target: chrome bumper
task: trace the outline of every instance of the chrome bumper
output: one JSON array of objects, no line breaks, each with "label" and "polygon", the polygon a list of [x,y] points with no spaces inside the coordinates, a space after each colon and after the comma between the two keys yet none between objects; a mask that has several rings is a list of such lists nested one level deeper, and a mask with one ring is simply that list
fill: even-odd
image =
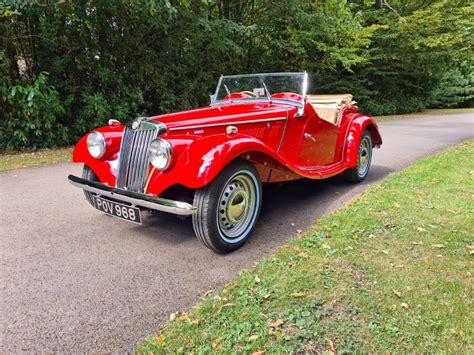
[{"label": "chrome bumper", "polygon": [[99,196],[107,197],[134,205],[154,210],[181,215],[191,215],[197,212],[197,208],[190,204],[183,202],[147,195],[142,193],[138,193],[116,188],[97,182],[86,180],[69,174],[68,179],[71,184],[80,188],[83,190],[98,194]]}]

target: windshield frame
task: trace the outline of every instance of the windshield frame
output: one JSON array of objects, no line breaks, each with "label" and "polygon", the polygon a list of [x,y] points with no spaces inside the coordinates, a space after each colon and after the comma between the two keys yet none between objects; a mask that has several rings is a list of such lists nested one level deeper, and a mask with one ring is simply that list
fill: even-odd
[{"label": "windshield frame", "polygon": [[[254,101],[263,102],[277,102],[290,103],[299,107],[302,108],[305,106],[307,93],[308,83],[308,75],[306,71],[302,72],[286,72],[264,73],[245,74],[231,75],[221,75],[217,84],[216,89],[213,95],[211,95],[211,101],[210,106],[222,103],[245,102],[250,102]],[[303,75],[302,92],[302,101],[299,101],[288,99],[265,97],[240,98],[231,100],[229,99],[222,99],[216,100],[223,80],[229,78],[241,78],[259,76],[286,76],[289,75]]]}]

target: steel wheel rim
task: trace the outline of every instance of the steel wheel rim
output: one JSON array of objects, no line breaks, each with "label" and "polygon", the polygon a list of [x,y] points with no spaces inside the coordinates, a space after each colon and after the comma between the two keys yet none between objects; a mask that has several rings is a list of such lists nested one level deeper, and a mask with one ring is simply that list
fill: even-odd
[{"label": "steel wheel rim", "polygon": [[365,136],[361,142],[360,144],[358,158],[357,173],[358,171],[359,176],[365,176],[367,173],[370,165],[372,152],[371,142],[369,137]]},{"label": "steel wheel rim", "polygon": [[257,201],[257,191],[254,179],[246,174],[239,172],[230,178],[226,184],[220,196],[217,214],[218,220],[218,226],[221,236],[226,242],[235,243],[241,240],[245,237],[246,233],[253,223],[255,218],[255,213]]}]

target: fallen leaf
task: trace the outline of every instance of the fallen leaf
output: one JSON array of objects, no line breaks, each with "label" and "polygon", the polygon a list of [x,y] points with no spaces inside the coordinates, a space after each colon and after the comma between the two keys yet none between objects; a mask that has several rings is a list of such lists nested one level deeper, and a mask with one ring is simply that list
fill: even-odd
[{"label": "fallen leaf", "polygon": [[331,350],[329,351],[326,352],[330,354],[334,354],[334,352],[335,350],[333,341],[329,338],[325,338],[325,339],[327,342]]},{"label": "fallen leaf", "polygon": [[231,303],[227,303],[222,306],[224,307],[231,307],[234,305]]},{"label": "fallen leaf", "polygon": [[183,314],[183,315],[179,317],[179,320],[185,321],[189,323],[193,323],[192,322],[188,315],[187,314]]},{"label": "fallen leaf", "polygon": [[206,291],[203,295],[203,297],[207,297],[206,298],[210,296],[214,291],[215,290],[210,290]]},{"label": "fallen leaf", "polygon": [[266,294],[262,296],[264,300],[265,299],[269,299],[270,298],[270,294]]},{"label": "fallen leaf", "polygon": [[371,234],[367,237],[370,239],[376,238],[377,237],[373,234]]},{"label": "fallen leaf", "polygon": [[321,245],[321,248],[324,249],[328,250],[331,249],[331,246],[327,244],[325,244],[325,243]]},{"label": "fallen leaf", "polygon": [[248,340],[249,341],[254,341],[258,339],[258,335],[253,335],[249,337]]},{"label": "fallen leaf", "polygon": [[408,304],[406,303],[401,303],[400,305],[401,307],[406,309],[409,308]]},{"label": "fallen leaf", "polygon": [[472,255],[470,256],[474,255],[474,250],[470,250],[469,253],[469,255]]},{"label": "fallen leaf", "polygon": [[298,235],[302,233],[302,231],[303,230],[300,229],[296,230],[296,231]]},{"label": "fallen leaf", "polygon": [[402,293],[399,291],[394,289],[392,290],[395,295],[399,298],[403,297],[402,296]]},{"label": "fallen leaf", "polygon": [[463,330],[459,330],[459,335],[462,337],[464,337],[465,334]]},{"label": "fallen leaf", "polygon": [[257,352],[253,352],[252,355],[263,355],[264,353],[264,351],[255,351]]},{"label": "fallen leaf", "polygon": [[426,229],[425,229],[421,227],[417,227],[417,230],[421,232],[426,232]]},{"label": "fallen leaf", "polygon": [[170,321],[171,321],[175,320],[179,313],[180,312],[177,312],[170,314],[170,318],[169,316]]},{"label": "fallen leaf", "polygon": [[296,298],[301,297],[305,296],[304,295],[304,293],[298,292],[293,292],[295,293],[291,293],[291,296]]},{"label": "fallen leaf", "polygon": [[284,322],[282,321],[284,320],[278,319],[270,323],[270,326],[274,328],[280,327]]},{"label": "fallen leaf", "polygon": [[433,244],[432,247],[437,248],[441,249],[439,248],[445,248],[445,245],[443,244]]},{"label": "fallen leaf", "polygon": [[197,326],[199,326],[200,322],[200,320],[198,319],[194,320],[193,319],[192,324],[193,324]]},{"label": "fallen leaf", "polygon": [[398,203],[394,203],[394,207],[397,208],[401,208],[401,205]]},{"label": "fallen leaf", "polygon": [[162,335],[161,335],[159,336],[158,336],[155,338],[158,343],[160,344],[164,344],[166,341],[166,337]]},{"label": "fallen leaf", "polygon": [[256,283],[260,283],[261,281],[259,277],[258,276],[257,274],[255,277],[255,281]]},{"label": "fallen leaf", "polygon": [[418,242],[412,241],[411,244],[414,245],[421,245],[424,243],[420,241]]},{"label": "fallen leaf", "polygon": [[212,343],[212,349],[215,350],[221,350],[222,348],[222,346],[220,344],[216,343]]},{"label": "fallen leaf", "polygon": [[304,252],[301,252],[297,255],[300,256],[306,259],[310,257],[309,256],[308,254]]},{"label": "fallen leaf", "polygon": [[382,254],[383,253],[387,255],[390,253],[386,250],[382,250]]}]

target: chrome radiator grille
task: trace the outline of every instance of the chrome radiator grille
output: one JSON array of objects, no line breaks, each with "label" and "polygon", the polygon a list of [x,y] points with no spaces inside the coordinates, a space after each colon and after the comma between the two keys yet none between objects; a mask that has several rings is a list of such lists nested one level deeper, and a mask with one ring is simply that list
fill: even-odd
[{"label": "chrome radiator grille", "polygon": [[143,192],[147,177],[149,163],[147,155],[147,151],[151,143],[158,136],[158,127],[150,125],[146,125],[146,127],[140,127],[136,129],[127,126],[124,131],[120,152],[119,163],[116,185],[117,188],[123,188],[135,192]]}]

